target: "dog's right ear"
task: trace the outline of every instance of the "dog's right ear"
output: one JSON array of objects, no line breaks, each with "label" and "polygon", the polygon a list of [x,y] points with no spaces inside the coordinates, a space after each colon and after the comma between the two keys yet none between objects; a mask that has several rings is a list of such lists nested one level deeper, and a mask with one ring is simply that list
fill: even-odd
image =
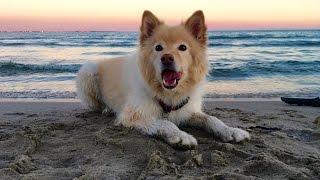
[{"label": "dog's right ear", "polygon": [[162,22],[158,20],[158,18],[153,14],[149,11],[147,10],[145,11],[144,12],[142,18],[142,23],[140,29],[140,42],[141,44],[148,38],[152,36],[155,30]]}]

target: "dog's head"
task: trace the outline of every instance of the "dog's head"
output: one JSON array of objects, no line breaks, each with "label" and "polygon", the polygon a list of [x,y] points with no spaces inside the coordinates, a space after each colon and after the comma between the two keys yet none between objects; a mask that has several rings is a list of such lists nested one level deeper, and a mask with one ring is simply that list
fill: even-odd
[{"label": "dog's head", "polygon": [[168,26],[161,21],[149,11],[145,11],[142,18],[142,22],[140,30],[140,68],[143,78],[152,89],[154,91],[161,96],[165,95],[184,94],[193,89],[200,81],[204,79],[208,69],[208,63],[205,57],[205,52],[207,44],[207,29],[205,23],[203,11],[196,11],[187,21],[175,26]]}]

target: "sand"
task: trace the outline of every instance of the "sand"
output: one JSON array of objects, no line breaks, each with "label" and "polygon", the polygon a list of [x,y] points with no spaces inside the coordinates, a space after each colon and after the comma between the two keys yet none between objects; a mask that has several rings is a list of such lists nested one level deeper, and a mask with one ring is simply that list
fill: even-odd
[{"label": "sand", "polygon": [[320,125],[319,121],[320,109],[315,107],[290,106],[278,101],[206,101],[205,106],[206,112],[221,119],[228,125],[247,129],[252,135],[251,141],[240,144],[223,143],[201,130],[190,128],[181,128],[197,137],[199,145],[195,150],[182,151],[174,149],[161,140],[145,136],[133,130],[112,126],[114,117],[107,117],[98,113],[88,112],[82,108],[79,102],[8,101],[0,100],[0,179],[140,179],[270,179],[320,179]]}]

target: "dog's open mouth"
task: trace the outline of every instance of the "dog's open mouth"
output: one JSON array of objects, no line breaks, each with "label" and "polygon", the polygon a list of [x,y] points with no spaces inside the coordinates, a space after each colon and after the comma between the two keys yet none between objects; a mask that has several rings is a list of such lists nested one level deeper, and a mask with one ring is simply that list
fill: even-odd
[{"label": "dog's open mouth", "polygon": [[171,89],[175,88],[178,84],[178,83],[181,78],[182,73],[180,72],[176,72],[172,70],[166,70],[162,71],[162,78],[163,86],[167,89]]}]

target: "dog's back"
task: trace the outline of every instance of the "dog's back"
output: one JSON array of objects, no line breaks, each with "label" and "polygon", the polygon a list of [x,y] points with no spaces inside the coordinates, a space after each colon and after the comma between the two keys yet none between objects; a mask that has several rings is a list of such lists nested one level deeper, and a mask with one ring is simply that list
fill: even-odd
[{"label": "dog's back", "polygon": [[132,95],[133,86],[136,84],[139,84],[139,77],[135,76],[138,72],[138,69],[136,60],[136,53],[126,57],[120,57],[108,59],[104,59],[96,63],[88,63],[83,66],[78,73],[77,84],[78,95],[80,99],[84,106],[90,109],[99,111],[104,110],[109,110],[114,112],[119,113],[125,104],[129,95]]}]

